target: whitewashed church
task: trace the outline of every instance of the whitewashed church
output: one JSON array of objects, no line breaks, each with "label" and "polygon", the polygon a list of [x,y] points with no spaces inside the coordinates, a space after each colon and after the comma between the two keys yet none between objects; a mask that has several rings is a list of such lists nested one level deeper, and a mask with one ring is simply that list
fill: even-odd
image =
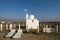
[{"label": "whitewashed church", "polygon": [[34,19],[34,15],[28,15],[28,13],[26,13],[26,29],[28,33],[29,29],[33,29],[37,30],[38,34],[39,32],[39,19],[38,21],[35,17]]}]

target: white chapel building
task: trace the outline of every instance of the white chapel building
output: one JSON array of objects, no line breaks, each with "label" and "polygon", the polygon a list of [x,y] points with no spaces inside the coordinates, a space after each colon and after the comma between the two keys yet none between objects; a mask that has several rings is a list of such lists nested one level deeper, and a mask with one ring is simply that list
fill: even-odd
[{"label": "white chapel building", "polygon": [[26,29],[28,33],[29,29],[33,29],[37,30],[38,34],[39,32],[39,19],[38,21],[35,17],[34,19],[34,15],[28,15],[28,13],[26,13]]}]

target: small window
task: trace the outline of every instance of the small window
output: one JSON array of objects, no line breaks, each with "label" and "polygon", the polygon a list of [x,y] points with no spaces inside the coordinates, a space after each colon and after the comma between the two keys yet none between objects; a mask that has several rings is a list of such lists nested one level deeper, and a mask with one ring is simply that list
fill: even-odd
[{"label": "small window", "polygon": [[34,22],[34,20],[31,21]]}]

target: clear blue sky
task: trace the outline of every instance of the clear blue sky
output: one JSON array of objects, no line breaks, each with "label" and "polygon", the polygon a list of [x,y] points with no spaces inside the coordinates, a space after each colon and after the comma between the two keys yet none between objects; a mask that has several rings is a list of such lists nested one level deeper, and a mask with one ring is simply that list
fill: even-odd
[{"label": "clear blue sky", "polygon": [[41,20],[60,20],[60,0],[0,0],[0,17],[5,17],[3,18],[9,17],[7,18],[11,17],[20,18],[25,18],[25,13],[24,9],[28,9],[29,14],[31,14],[35,15],[35,17]]}]

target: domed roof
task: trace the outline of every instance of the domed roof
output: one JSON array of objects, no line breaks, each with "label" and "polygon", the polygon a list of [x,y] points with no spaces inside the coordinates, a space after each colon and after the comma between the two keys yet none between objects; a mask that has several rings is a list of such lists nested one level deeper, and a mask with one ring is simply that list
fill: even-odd
[{"label": "domed roof", "polygon": [[30,15],[30,19],[34,19],[34,15]]}]

